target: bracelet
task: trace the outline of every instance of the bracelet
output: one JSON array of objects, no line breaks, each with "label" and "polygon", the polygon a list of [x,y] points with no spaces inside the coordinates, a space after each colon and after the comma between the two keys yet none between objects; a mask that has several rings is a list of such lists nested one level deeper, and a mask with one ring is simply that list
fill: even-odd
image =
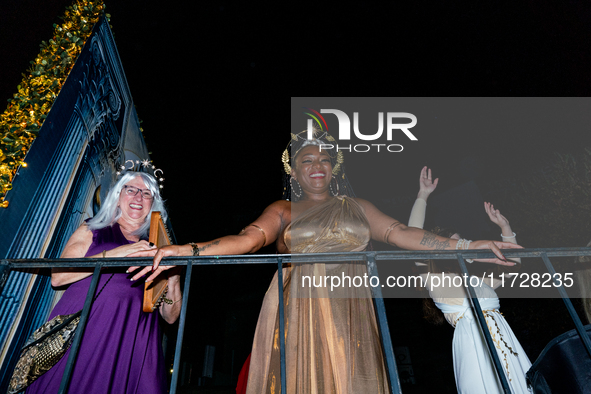
[{"label": "bracelet", "polygon": [[[469,246],[472,241],[470,240],[464,239],[462,238],[458,240],[456,246],[456,250],[468,250]],[[474,260],[472,259],[465,259],[465,261],[469,263],[473,263]]]},{"label": "bracelet", "polygon": [[460,238],[457,242],[456,246],[456,250],[468,250],[469,246],[472,241],[466,239]]},{"label": "bracelet", "polygon": [[170,305],[174,305],[176,303],[183,300],[182,299],[182,298],[178,300],[174,301],[165,297],[162,298],[163,302]]},{"label": "bracelet", "polygon": [[102,255],[103,258],[106,258],[106,250],[103,250]]},{"label": "bracelet", "polygon": [[502,233],[501,236],[503,238],[514,238],[516,237],[516,233],[514,231],[512,236],[504,236]]},{"label": "bracelet", "polygon": [[[471,240],[467,240],[466,239],[465,244],[464,250],[468,250],[469,248],[469,246],[472,241]],[[473,261],[475,260],[466,258],[465,261],[471,264],[471,263],[475,262]]]},{"label": "bracelet", "polygon": [[469,248],[469,246],[472,241],[473,240],[465,240],[464,250],[468,250]]},{"label": "bracelet", "polygon": [[195,243],[189,243],[190,246],[191,244],[193,256],[198,256],[200,255],[200,251],[198,245]]}]

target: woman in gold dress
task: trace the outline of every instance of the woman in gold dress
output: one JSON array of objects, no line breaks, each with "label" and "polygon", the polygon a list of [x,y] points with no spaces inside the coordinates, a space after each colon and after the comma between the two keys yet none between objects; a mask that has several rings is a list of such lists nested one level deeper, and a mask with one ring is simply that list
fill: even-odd
[{"label": "woman in gold dress", "polygon": [[[384,214],[368,201],[354,197],[345,175],[342,154],[320,146],[335,141],[330,135],[316,131],[313,140],[305,140],[306,132],[294,135],[282,157],[286,175],[284,192],[286,199],[275,202],[268,206],[259,218],[236,235],[225,236],[212,241],[168,246],[157,250],[150,280],[169,267],[157,265],[164,256],[221,255],[252,253],[267,245],[275,242],[279,253],[293,253],[291,266],[283,269],[283,281],[285,316],[287,393],[383,393],[389,391],[380,340],[369,287],[352,285],[332,291],[329,287],[316,287],[317,281],[327,276],[363,277],[367,270],[365,264],[297,264],[297,254],[303,253],[364,251],[371,239],[411,250],[434,250],[455,249],[458,241],[438,236],[421,229],[409,227]],[[254,338],[246,393],[278,393],[280,384],[278,300],[278,276],[276,273],[263,301]],[[519,247],[513,244],[493,241],[476,241],[466,244],[472,249],[491,249],[498,258],[483,261],[505,265],[514,265],[505,259],[498,248]],[[135,275],[134,280],[150,272],[152,267],[146,267]],[[149,256],[151,252],[141,252],[135,255]]]}]

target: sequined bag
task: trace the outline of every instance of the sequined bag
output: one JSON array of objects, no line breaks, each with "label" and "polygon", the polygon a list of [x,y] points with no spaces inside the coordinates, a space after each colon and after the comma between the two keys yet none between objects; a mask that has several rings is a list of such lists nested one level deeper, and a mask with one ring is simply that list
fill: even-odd
[{"label": "sequined bag", "polygon": [[[21,350],[21,354],[10,381],[7,394],[15,394],[21,392],[42,375],[53,367],[63,356],[69,348],[73,340],[81,316],[82,310],[73,314],[65,315],[58,315],[33,332]],[[113,277],[113,273],[94,298],[94,302],[102,291]]]},{"label": "sequined bag", "polygon": [[22,349],[21,354],[11,378],[8,390],[8,394],[15,394],[23,390],[39,377],[53,367],[63,356],[70,346],[79,322],[82,310],[69,315],[58,315],[33,332]]}]

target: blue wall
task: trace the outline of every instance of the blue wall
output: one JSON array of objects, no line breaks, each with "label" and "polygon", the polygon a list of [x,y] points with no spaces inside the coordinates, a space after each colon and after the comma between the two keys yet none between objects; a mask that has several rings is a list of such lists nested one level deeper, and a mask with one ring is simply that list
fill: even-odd
[{"label": "blue wall", "polygon": [[[102,17],[94,28],[31,148],[25,159],[28,166],[19,170],[13,181],[13,189],[7,194],[8,208],[0,210],[0,258],[58,258],[69,237],[85,218],[92,217],[95,191],[102,199],[115,179],[116,168],[127,159],[148,159],[148,152],[142,135],[130,92],[108,22]],[[4,392],[23,344],[30,333],[45,321],[53,304],[56,292],[51,289],[49,270],[29,270],[16,268],[12,270],[0,297],[0,392]]]}]

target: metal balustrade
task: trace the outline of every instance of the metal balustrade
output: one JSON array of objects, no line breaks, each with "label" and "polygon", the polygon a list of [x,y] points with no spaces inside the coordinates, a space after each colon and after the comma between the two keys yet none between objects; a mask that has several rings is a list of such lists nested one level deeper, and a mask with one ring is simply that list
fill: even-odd
[{"label": "metal balustrade", "polygon": [[[6,259],[0,261],[0,294],[4,288],[10,270],[37,268],[68,267],[94,267],[93,277],[87,295],[79,324],[71,348],[59,393],[67,393],[74,364],[84,331],[102,268],[111,267],[147,266],[152,264],[152,260],[147,258],[130,258],[123,260],[119,258],[83,258],[79,259]],[[278,283],[283,283],[282,265],[292,262],[292,255],[241,255],[239,256],[218,256],[172,257],[163,260],[162,265],[186,266],[182,303],[174,361],[170,393],[176,394],[187,307],[190,293],[190,285],[193,266],[205,265],[260,264],[278,264]],[[493,258],[493,252],[486,250],[472,250],[468,251],[404,251],[297,254],[297,263],[329,263],[353,261],[366,261],[369,276],[378,276],[376,261],[408,260],[413,261],[428,259],[457,259],[463,274],[468,275],[464,259]],[[552,277],[556,288],[562,298],[585,348],[591,358],[591,342],[562,284],[554,278],[555,270],[549,258],[560,257],[591,256],[591,248],[537,248],[503,250],[503,254],[509,258],[521,258],[532,257],[541,258]],[[381,290],[380,286],[371,288],[391,392],[397,394],[402,392],[396,366]],[[506,393],[511,393],[510,389],[474,289],[468,281],[469,299],[485,338],[497,372]],[[278,286],[280,328],[281,392],[286,393],[284,315],[282,286]]]}]

